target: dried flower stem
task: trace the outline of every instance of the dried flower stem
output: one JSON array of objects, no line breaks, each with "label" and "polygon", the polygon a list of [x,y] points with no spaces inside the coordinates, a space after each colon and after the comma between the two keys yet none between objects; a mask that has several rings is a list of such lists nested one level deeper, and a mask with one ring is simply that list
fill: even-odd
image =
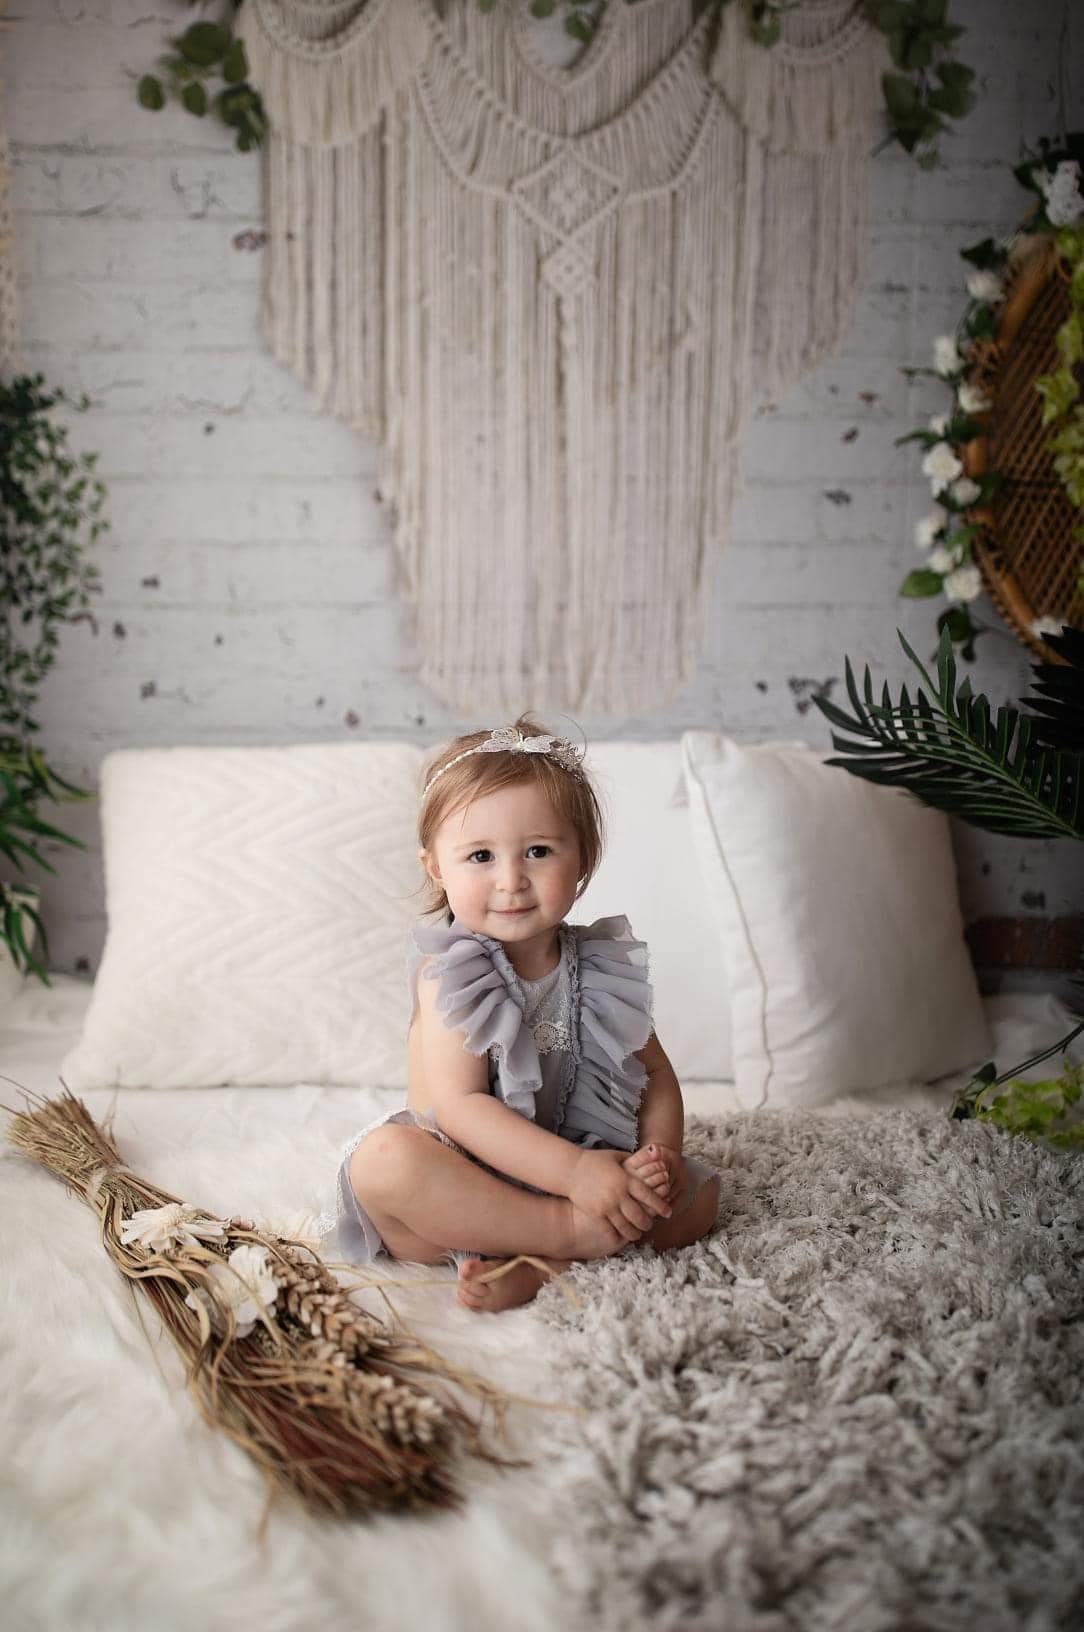
[{"label": "dried flower stem", "polygon": [[[441,1358],[392,1312],[390,1324],[354,1303],[327,1267],[305,1244],[256,1228],[242,1219],[223,1220],[225,1239],[162,1251],[119,1239],[124,1222],[134,1211],[180,1201],[126,1168],[106,1131],[95,1123],[84,1105],[65,1088],[62,1098],[48,1100],[21,1089],[33,1110],[13,1113],[6,1135],[18,1149],[72,1186],[97,1213],[103,1247],[131,1284],[140,1286],[187,1365],[187,1382],[206,1421],[229,1435],[262,1466],[270,1491],[287,1490],[317,1509],[344,1514],[391,1508],[459,1507],[462,1501],[450,1467],[456,1448],[502,1468],[532,1465],[498,1456],[483,1445],[480,1428],[453,1399],[432,1389],[437,1380],[453,1383],[493,1409],[498,1429],[504,1431],[504,1408],[518,1398]],[[273,1312],[264,1311],[248,1335],[239,1338],[234,1310],[216,1293],[215,1269],[242,1242],[266,1247],[280,1289]],[[184,1300],[200,1288],[215,1318],[198,1298],[194,1309]],[[485,1278],[507,1273],[510,1263]]]}]

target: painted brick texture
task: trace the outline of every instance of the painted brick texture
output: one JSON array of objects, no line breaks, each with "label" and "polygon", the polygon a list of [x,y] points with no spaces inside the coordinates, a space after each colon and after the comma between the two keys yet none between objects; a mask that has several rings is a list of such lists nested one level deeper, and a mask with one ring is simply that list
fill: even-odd
[{"label": "painted brick texture", "polygon": [[[410,609],[401,597],[389,526],[375,490],[376,448],[318,411],[312,395],[266,353],[260,337],[263,208],[260,158],[236,154],[224,129],[171,108],[156,117],[136,107],[133,86],[186,16],[173,0],[31,0],[4,37],[8,129],[14,145],[16,222],[25,363],[97,404],[74,428],[78,444],[100,450],[113,530],[99,552],[105,581],[95,621],[69,630],[40,708],[46,748],[60,771],[91,786],[103,753],[118,746],[327,740],[358,735],[432,741],[484,720],[459,716],[420,685]],[[1013,225],[1024,200],[1008,169],[1022,146],[1055,129],[1064,0],[953,0],[952,13],[968,30],[959,54],[977,69],[982,106],[943,143],[944,167],[925,175],[896,150],[876,156],[867,272],[844,346],[779,402],[765,404],[748,432],[745,479],[729,546],[716,562],[701,672],[689,690],[659,714],[580,722],[589,737],[655,738],[695,725],[827,743],[826,725],[808,700],[817,687],[840,685],[845,652],[896,682],[907,670],[894,638],[897,625],[924,651],[932,649],[932,605],[900,602],[895,588],[915,559],[912,527],[929,502],[914,450],[894,440],[947,402],[932,381],[908,382],[901,365],[928,361],[933,336],[954,326],[964,294],[960,246]],[[956,839],[967,919],[1066,916],[1084,900],[1080,863],[1067,846],[1022,844],[961,830]],[[53,854],[59,873],[43,890],[57,968],[95,969],[105,929],[96,807],[91,803],[63,813],[89,851]],[[975,680],[997,700],[1019,696],[1029,675],[1027,654],[1002,630],[983,642]],[[1082,124],[1083,61],[1067,122]]]}]

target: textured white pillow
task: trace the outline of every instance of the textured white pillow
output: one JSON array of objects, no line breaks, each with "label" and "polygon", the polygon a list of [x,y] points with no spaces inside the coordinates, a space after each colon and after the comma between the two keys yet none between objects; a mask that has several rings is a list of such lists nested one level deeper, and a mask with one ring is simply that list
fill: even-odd
[{"label": "textured white pillow", "polygon": [[692,855],[692,836],[679,739],[651,742],[600,742],[589,745],[586,762],[606,814],[608,835],[602,864],[569,918],[588,923],[598,917],[625,913],[636,936],[648,944],[657,1034],[680,1080],[721,1079],[732,1075],[730,1026],[722,943]]},{"label": "textured white pillow", "polygon": [[115,1085],[163,1088],[308,1082],[404,1087],[407,1004],[405,958],[407,931],[419,912],[415,822],[423,750],[405,743],[366,743],[250,748],[179,748],[116,751],[103,760],[100,792],[109,933],[81,1038],[62,1066],[72,1090]]},{"label": "textured white pillow", "polygon": [[681,738],[693,829],[704,885],[711,897],[723,942],[730,996],[735,1076],[740,1103],[750,1108],[814,1104],[892,1082],[931,1079],[979,1062],[991,1044],[964,937],[947,819],[899,790],[877,787],[825,762],[825,755],[796,744],[741,745],[709,731],[689,731]]}]

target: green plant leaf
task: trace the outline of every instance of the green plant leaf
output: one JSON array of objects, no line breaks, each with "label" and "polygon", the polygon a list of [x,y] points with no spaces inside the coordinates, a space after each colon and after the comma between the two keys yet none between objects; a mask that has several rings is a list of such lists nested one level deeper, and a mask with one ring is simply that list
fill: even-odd
[{"label": "green plant leaf", "polygon": [[159,111],[164,107],[166,99],[165,92],[160,80],[155,76],[149,73],[143,75],[138,82],[137,97],[141,106],[152,111]]},{"label": "green plant leaf", "polygon": [[248,64],[244,44],[240,38],[233,38],[222,62],[222,76],[227,84],[240,84],[248,77]]},{"label": "green plant leaf", "polygon": [[203,85],[197,81],[187,85],[182,93],[182,102],[187,111],[199,117],[203,117],[207,113],[208,101],[207,94]]},{"label": "green plant leaf", "polygon": [[199,22],[189,26],[185,32],[173,42],[188,62],[200,67],[210,67],[222,59],[229,48],[231,38],[228,29],[210,22]]},{"label": "green plant leaf", "polygon": [[904,76],[885,73],[882,77],[882,86],[889,115],[894,121],[906,124],[914,120],[920,111],[919,95],[912,81]]},{"label": "green plant leaf", "polygon": [[909,573],[900,587],[899,594],[909,598],[928,598],[942,593],[943,575],[931,569],[916,569]]},{"label": "green plant leaf", "polygon": [[872,782],[906,788],[926,803],[988,831],[1019,836],[1084,838],[1084,755],[1048,752],[1035,743],[1032,722],[1014,708],[991,710],[985,697],[972,697],[967,681],[956,691],[956,669],[950,630],[942,627],[935,682],[900,631],[899,640],[923,682],[912,703],[893,705],[886,690],[880,705],[873,700],[872,678],[867,667],[860,695],[849,658],[845,662],[847,691],[853,714],[822,708],[823,699],[813,698],[816,705],[847,737],[832,731],[832,742],[840,757],[828,761]]}]

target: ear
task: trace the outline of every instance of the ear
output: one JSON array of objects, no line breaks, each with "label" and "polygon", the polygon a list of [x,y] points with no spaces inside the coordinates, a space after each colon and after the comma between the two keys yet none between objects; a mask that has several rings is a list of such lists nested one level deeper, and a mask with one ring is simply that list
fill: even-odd
[{"label": "ear", "polygon": [[442,883],[439,867],[434,855],[424,849],[419,849],[418,858],[429,877],[437,883]]}]

